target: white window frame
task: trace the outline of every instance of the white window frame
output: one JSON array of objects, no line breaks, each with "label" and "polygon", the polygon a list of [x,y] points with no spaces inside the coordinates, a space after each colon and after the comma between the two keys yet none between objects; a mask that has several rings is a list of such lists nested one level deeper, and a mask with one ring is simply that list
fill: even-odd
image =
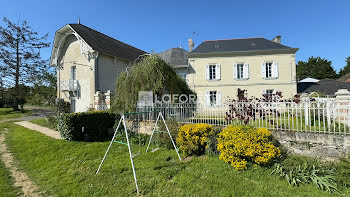
[{"label": "white window frame", "polygon": [[217,103],[217,91],[209,91],[209,93],[210,103],[209,101],[210,106],[215,106]]},{"label": "white window frame", "polygon": [[273,69],[273,62],[264,62],[266,63],[265,66],[265,78],[268,79],[273,77],[273,73],[272,75]]},{"label": "white window frame", "polygon": [[211,81],[216,81],[221,80],[221,65],[219,64],[208,64],[206,67],[206,80]]},{"label": "white window frame", "polygon": [[279,76],[279,71],[278,73],[279,67],[277,61],[266,61],[262,63],[262,78],[265,79],[277,79]]},{"label": "white window frame", "polygon": [[241,62],[239,62],[234,64],[233,69],[234,79],[238,81],[241,80],[245,80],[249,79],[249,64],[247,63]]},{"label": "white window frame", "polygon": [[211,91],[206,91],[206,105],[209,106],[221,106],[222,98],[222,92],[217,90],[209,90]]},{"label": "white window frame", "polygon": [[71,69],[71,80],[77,80],[77,71],[76,66],[72,66]]}]

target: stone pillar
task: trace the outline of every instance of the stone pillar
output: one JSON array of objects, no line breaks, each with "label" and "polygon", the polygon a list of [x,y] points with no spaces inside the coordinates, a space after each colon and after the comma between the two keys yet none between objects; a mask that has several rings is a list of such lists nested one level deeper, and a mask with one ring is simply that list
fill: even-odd
[{"label": "stone pillar", "polygon": [[108,90],[105,94],[105,102],[107,109],[110,109],[111,105],[111,98],[112,94],[110,90]]},{"label": "stone pillar", "polygon": [[350,91],[346,89],[340,89],[335,93],[337,105],[336,112],[337,116],[336,119],[339,120],[340,120],[340,122],[345,124],[350,125]]},{"label": "stone pillar", "polygon": [[102,93],[103,92],[97,91],[94,96],[94,109],[98,111],[99,109],[100,111],[102,107],[103,109],[103,106],[102,106],[104,102],[104,94]]}]

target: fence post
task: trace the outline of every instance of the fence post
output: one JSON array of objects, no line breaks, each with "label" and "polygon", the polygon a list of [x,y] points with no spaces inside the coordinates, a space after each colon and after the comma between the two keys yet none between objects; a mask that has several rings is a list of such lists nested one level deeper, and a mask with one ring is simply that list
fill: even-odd
[{"label": "fence post", "polygon": [[307,100],[304,104],[304,108],[305,122],[305,126],[308,126],[309,124],[309,104]]},{"label": "fence post", "polygon": [[350,91],[346,89],[339,89],[335,94],[336,98],[337,108],[337,113],[335,118],[336,118],[342,122],[342,123],[350,125],[350,106],[349,108],[350,102]]}]

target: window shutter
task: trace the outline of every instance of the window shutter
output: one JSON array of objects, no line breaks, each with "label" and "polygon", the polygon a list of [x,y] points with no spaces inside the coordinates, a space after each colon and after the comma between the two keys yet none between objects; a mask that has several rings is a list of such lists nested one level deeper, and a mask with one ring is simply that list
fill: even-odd
[{"label": "window shutter", "polygon": [[279,75],[278,70],[278,63],[277,62],[273,62],[273,74],[272,72],[273,76],[273,77],[278,78]]},{"label": "window shutter", "polygon": [[233,67],[233,75],[234,79],[237,79],[238,75],[237,70],[237,64],[234,64]]},{"label": "window shutter", "polygon": [[210,106],[210,92],[208,91],[206,91],[206,105],[209,106]]},{"label": "window shutter", "polygon": [[209,80],[209,65],[206,65],[206,80]]},{"label": "window shutter", "polygon": [[243,78],[248,79],[249,77],[249,64],[247,63],[244,64],[243,73]]},{"label": "window shutter", "polygon": [[266,77],[266,62],[262,62],[261,68],[262,72],[262,78],[265,79]]},{"label": "window shutter", "polygon": [[262,96],[266,94],[267,92],[265,88],[263,91],[262,89]]},{"label": "window shutter", "polygon": [[219,80],[221,79],[221,66],[222,65],[218,64],[216,66],[216,79]]},{"label": "window shutter", "polygon": [[216,96],[216,104],[217,106],[221,106],[221,102],[222,98],[221,91],[217,91]]}]

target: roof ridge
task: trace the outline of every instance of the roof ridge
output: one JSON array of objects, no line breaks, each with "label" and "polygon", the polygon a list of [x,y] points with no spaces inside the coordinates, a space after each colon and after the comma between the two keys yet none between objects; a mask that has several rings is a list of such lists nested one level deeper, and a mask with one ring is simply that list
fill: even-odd
[{"label": "roof ridge", "polygon": [[86,28],[88,28],[88,29],[100,34],[116,41],[124,44],[128,46],[141,51],[147,53],[147,52],[135,47],[121,41],[114,38],[103,33],[89,27],[82,24],[75,23],[72,23],[68,25],[80,25]]},{"label": "roof ridge", "polygon": [[261,39],[259,38],[266,39],[262,37],[251,37],[249,38],[239,38],[225,39],[210,40],[204,40],[204,42],[209,41],[218,41],[231,40],[235,40],[250,39]]}]

